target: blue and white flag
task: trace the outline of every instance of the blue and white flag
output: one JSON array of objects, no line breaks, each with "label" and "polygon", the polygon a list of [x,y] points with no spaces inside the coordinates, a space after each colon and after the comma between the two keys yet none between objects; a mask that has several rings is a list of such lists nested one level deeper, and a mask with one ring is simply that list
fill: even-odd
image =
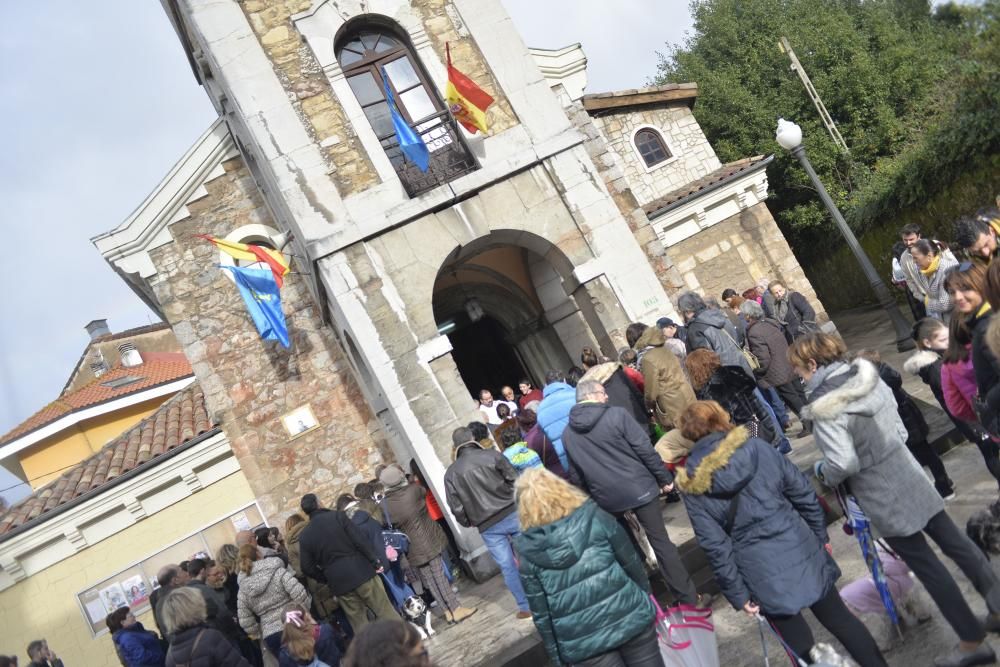
[{"label": "blue and white flag", "polygon": [[247,309],[262,339],[267,340],[277,340],[286,348],[290,347],[287,325],[281,306],[280,292],[271,269],[261,269],[232,266],[221,266],[221,268],[231,271]]},{"label": "blue and white flag", "polygon": [[380,68],[383,80],[386,99],[395,131],[396,137],[404,156],[416,165],[421,171],[426,172],[429,166],[429,151],[424,141],[405,120],[402,116],[396,104],[389,85],[389,79],[384,68]]}]

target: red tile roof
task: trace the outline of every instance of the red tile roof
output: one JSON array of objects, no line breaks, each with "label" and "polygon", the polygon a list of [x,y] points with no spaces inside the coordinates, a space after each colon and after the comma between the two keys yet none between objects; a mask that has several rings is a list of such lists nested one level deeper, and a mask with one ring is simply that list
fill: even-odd
[{"label": "red tile roof", "polygon": [[757,156],[728,163],[705,176],[689,183],[647,204],[643,208],[647,215],[652,215],[669,206],[679,204],[681,201],[697,195],[717,185],[741,175],[762,163],[770,162],[773,156]]},{"label": "red tile roof", "polygon": [[[119,365],[77,390],[64,395],[47,405],[7,433],[0,437],[0,447],[74,412],[108,401],[130,395],[193,375],[193,369],[182,352],[150,352],[142,354],[144,364],[133,367],[124,367]],[[106,386],[111,381],[129,376],[142,379],[117,388]]]},{"label": "red tile roof", "polygon": [[208,415],[201,386],[195,383],[171,398],[140,423],[106,445],[97,453],[62,473],[59,477],[16,504],[0,516],[0,536],[38,517],[48,513],[80,496],[110,483],[116,478],[156,458],[213,429],[213,425]]},{"label": "red tile roof", "polygon": [[171,328],[169,324],[165,322],[159,322],[101,336],[89,341],[83,352],[77,362],[73,367],[73,371],[63,387],[63,393],[72,384],[92,348],[94,343],[99,343],[110,342],[124,338],[139,338],[143,335],[160,331]]}]

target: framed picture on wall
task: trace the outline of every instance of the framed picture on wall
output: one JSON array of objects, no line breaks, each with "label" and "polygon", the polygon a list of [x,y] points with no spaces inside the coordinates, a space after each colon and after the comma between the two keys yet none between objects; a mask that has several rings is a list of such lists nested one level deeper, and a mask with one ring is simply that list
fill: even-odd
[{"label": "framed picture on wall", "polygon": [[305,404],[282,416],[281,419],[283,425],[292,440],[319,427],[318,422],[309,404]]}]

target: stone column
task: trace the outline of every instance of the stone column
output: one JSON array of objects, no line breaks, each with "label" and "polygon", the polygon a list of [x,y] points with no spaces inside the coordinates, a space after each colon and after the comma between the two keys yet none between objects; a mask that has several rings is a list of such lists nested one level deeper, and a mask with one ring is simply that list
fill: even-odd
[{"label": "stone column", "polygon": [[626,345],[625,331],[630,321],[607,277],[603,274],[581,284],[574,292],[573,296],[590,328],[597,335],[600,347],[604,354],[613,359],[617,359],[617,350]]}]

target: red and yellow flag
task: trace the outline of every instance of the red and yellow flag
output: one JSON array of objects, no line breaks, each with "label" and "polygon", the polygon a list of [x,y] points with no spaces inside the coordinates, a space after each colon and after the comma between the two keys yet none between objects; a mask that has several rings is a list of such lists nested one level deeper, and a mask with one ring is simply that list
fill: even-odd
[{"label": "red and yellow flag", "polygon": [[478,131],[487,132],[486,109],[494,102],[494,98],[483,90],[464,74],[456,69],[451,63],[450,46],[446,42],[447,67],[448,75],[445,98],[451,112],[457,121],[470,132],[474,134]]},{"label": "red and yellow flag", "polygon": [[276,250],[256,245],[228,241],[205,234],[200,234],[196,236],[212,243],[221,250],[235,259],[249,261],[257,261],[266,263],[272,271],[276,283],[279,288],[283,286],[283,276],[287,275],[290,270],[289,265],[283,254]]}]

